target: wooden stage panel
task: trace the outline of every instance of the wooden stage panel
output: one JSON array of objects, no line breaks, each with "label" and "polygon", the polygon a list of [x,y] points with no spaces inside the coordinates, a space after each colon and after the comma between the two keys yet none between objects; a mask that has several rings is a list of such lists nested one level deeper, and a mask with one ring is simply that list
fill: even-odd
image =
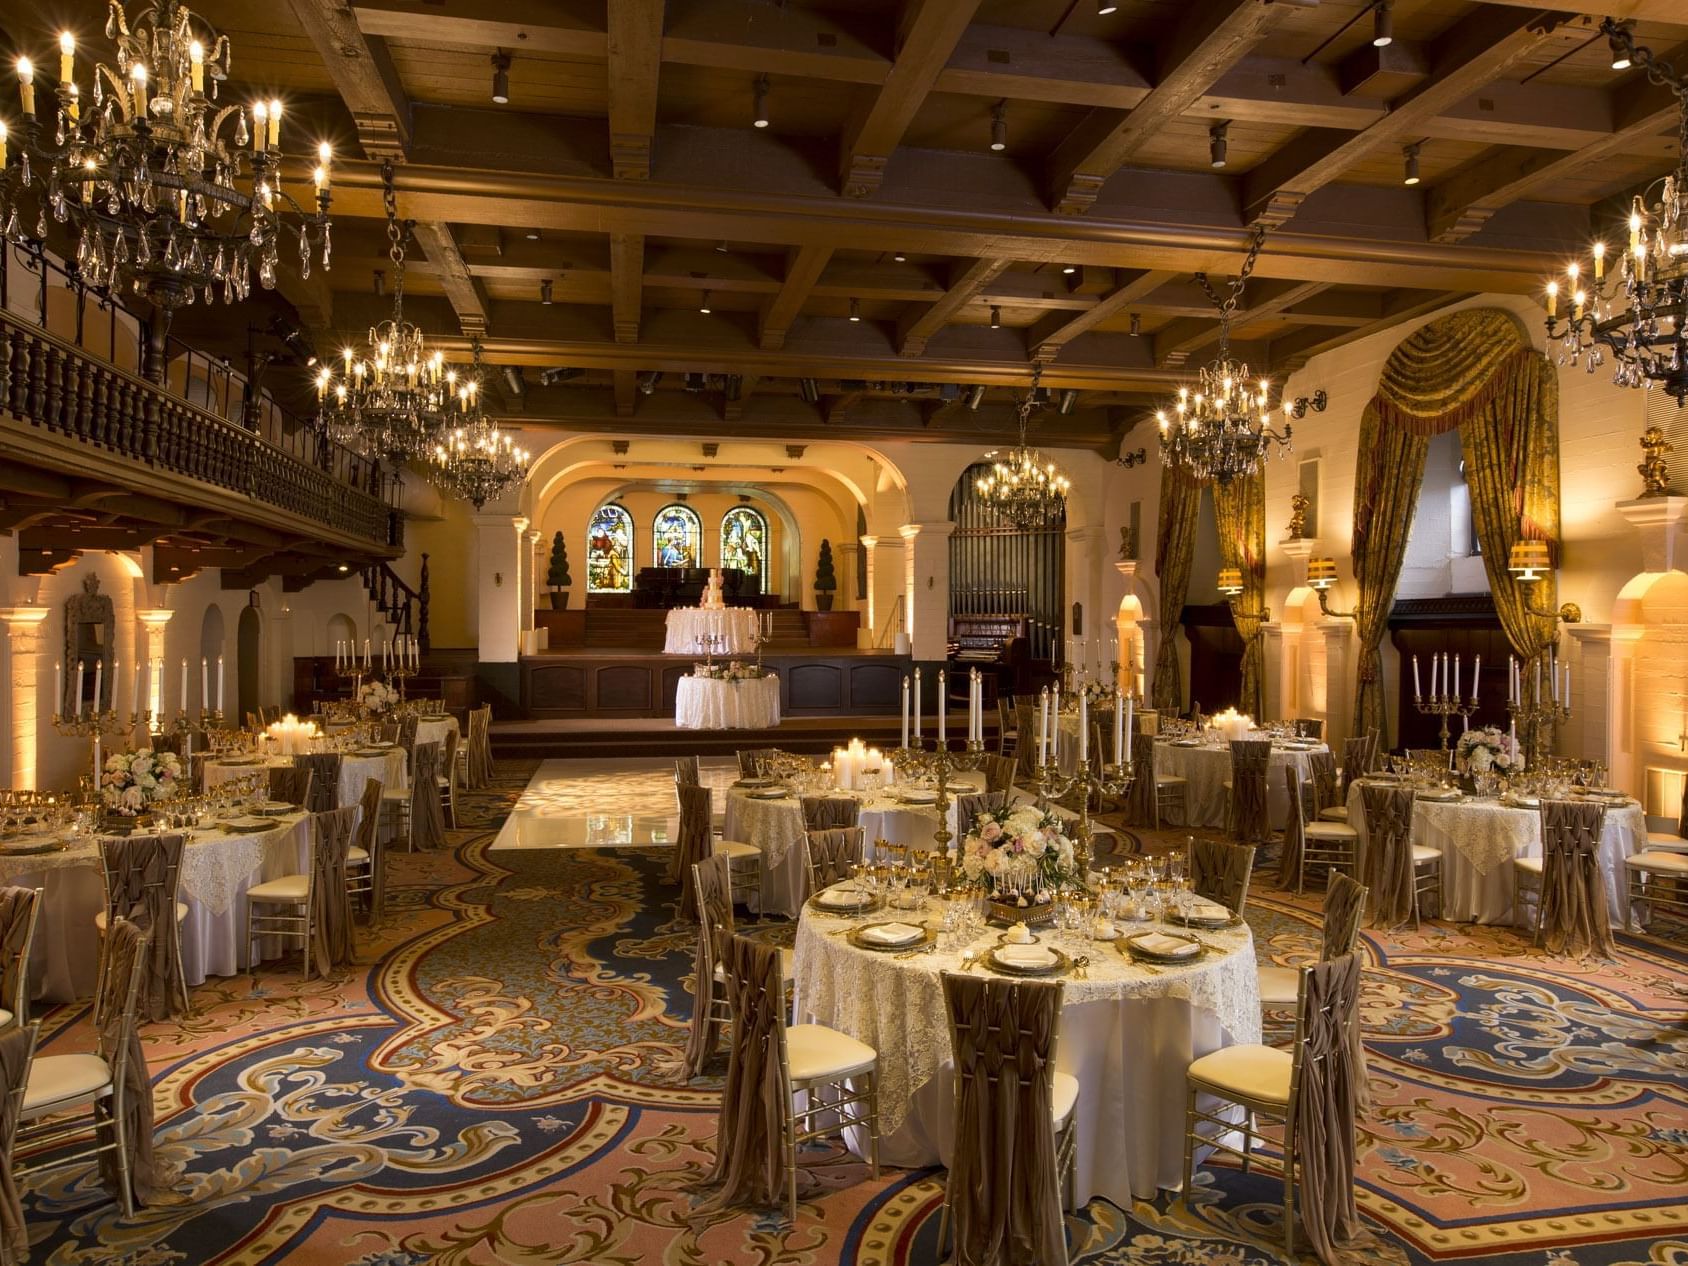
[{"label": "wooden stage panel", "polygon": [[905,669],[897,665],[876,662],[851,664],[849,668],[849,684],[851,711],[863,714],[899,711],[901,704],[901,684]]},{"label": "wooden stage panel", "polygon": [[523,673],[524,705],[547,715],[560,715],[585,711],[587,704],[587,673],[584,666],[560,663],[543,665],[530,674]]},{"label": "wooden stage panel", "polygon": [[844,671],[838,664],[806,663],[793,666],[782,675],[782,711],[793,713],[841,711],[844,704]]}]

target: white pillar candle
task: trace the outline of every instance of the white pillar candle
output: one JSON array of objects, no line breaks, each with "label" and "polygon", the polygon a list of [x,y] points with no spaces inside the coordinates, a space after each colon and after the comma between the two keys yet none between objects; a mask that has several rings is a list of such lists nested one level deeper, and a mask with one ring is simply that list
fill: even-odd
[{"label": "white pillar candle", "polygon": [[141,710],[142,680],[142,664],[138,659],[133,666],[132,695],[131,716],[138,716]]},{"label": "white pillar candle", "polygon": [[1114,764],[1124,765],[1125,719],[1125,701],[1122,692],[1116,683],[1114,699],[1115,704],[1114,715]]},{"label": "white pillar candle", "polygon": [[1481,654],[1479,653],[1475,658],[1469,698],[1474,704],[1478,696],[1481,665]]},{"label": "white pillar candle", "polygon": [[1461,657],[1457,652],[1453,659],[1453,683],[1452,696],[1457,701],[1462,695]]},{"label": "white pillar candle", "polygon": [[185,714],[188,708],[188,696],[189,662],[184,656],[180,663],[180,711]]},{"label": "white pillar candle", "polygon": [[1135,730],[1134,725],[1134,697],[1128,694],[1125,701],[1126,711],[1125,731],[1126,735],[1125,762],[1129,768],[1133,760],[1132,752],[1134,745]]},{"label": "white pillar candle", "polygon": [[1040,715],[1038,739],[1038,765],[1043,765],[1047,763],[1047,756],[1049,729],[1049,718],[1050,704],[1048,687],[1043,687],[1040,693]]},{"label": "white pillar candle", "polygon": [[1078,759],[1081,767],[1085,766],[1088,759],[1089,751],[1088,702],[1088,693],[1082,690],[1079,694],[1079,716]]}]

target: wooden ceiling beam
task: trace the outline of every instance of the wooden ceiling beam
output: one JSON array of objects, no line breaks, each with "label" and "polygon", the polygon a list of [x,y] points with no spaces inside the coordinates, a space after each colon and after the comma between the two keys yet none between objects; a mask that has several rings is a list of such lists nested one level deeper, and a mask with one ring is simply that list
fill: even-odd
[{"label": "wooden ceiling beam", "polygon": [[1081,213],[1092,207],[1105,181],[1123,166],[1141,147],[1194,105],[1219,77],[1259,43],[1286,5],[1269,5],[1263,0],[1221,0],[1198,6],[1172,42],[1158,83],[1123,119],[1114,111],[1097,108],[1061,143],[1050,160],[1052,207],[1063,214]]},{"label": "wooden ceiling beam", "polygon": [[1176,274],[1164,271],[1145,270],[1124,283],[1085,312],[1071,318],[1058,314],[1051,314],[1032,327],[1027,336],[1028,353],[1034,361],[1045,363],[1056,358],[1071,340],[1131,307],[1144,304],[1154,292],[1175,278]]},{"label": "wooden ceiling beam", "polygon": [[482,283],[472,275],[448,224],[436,221],[419,221],[413,226],[414,237],[430,264],[455,312],[462,332],[472,337],[484,336],[487,331],[489,302]]},{"label": "wooden ceiling beam", "polygon": [[387,158],[399,163],[407,158],[412,138],[413,124],[410,103],[383,37],[361,30],[356,14],[339,0],[287,0],[295,16],[316,49],[324,67],[353,120],[363,153],[374,162]]},{"label": "wooden ceiling beam", "polygon": [[1294,216],[1308,195],[1337,180],[1345,171],[1382,147],[1409,143],[1421,137],[1428,122],[1506,72],[1548,40],[1564,15],[1536,10],[1481,8],[1439,39],[1431,52],[1433,71],[1421,84],[1390,104],[1389,112],[1363,131],[1350,135],[1314,129],[1285,145],[1250,172],[1243,182],[1244,219],[1251,224],[1280,225]]},{"label": "wooden ceiling beam", "polygon": [[[1642,80],[1612,95],[1612,115],[1617,122],[1613,130],[1595,142],[1570,153],[1514,148],[1481,154],[1432,188],[1426,201],[1426,228],[1431,241],[1459,243],[1480,230],[1496,211],[1535,192],[1550,189],[1555,182],[1580,176],[1613,158],[1646,150],[1648,142],[1675,132],[1681,106],[1670,91]],[[1688,51],[1688,46],[1676,48],[1664,59],[1679,64]]]},{"label": "wooden ceiling beam", "polygon": [[905,0],[899,27],[896,58],[870,104],[852,118],[840,147],[840,188],[847,197],[862,198],[877,191],[883,180],[885,167],[978,8],[982,0]]},{"label": "wooden ceiling beam", "polygon": [[[472,0],[433,0],[424,8],[405,0],[358,0],[349,10],[359,30],[388,39],[460,48],[521,50],[603,62],[608,56],[609,36],[603,21],[604,5],[586,0],[500,0],[495,6]],[[333,0],[312,0],[343,11],[348,7]]]},{"label": "wooden ceiling beam", "polygon": [[652,147],[655,131],[665,0],[613,0],[608,7],[608,33],[607,46],[610,150],[614,176],[619,179],[649,179]]},{"label": "wooden ceiling beam", "polygon": [[630,369],[613,371],[613,394],[615,417],[620,418],[632,418],[635,414],[638,396],[637,387],[637,371]]},{"label": "wooden ceiling beam", "polygon": [[[1221,326],[1215,316],[1201,324],[1181,321],[1172,323],[1155,337],[1156,359],[1157,364],[1176,365],[1185,363],[1190,354],[1218,341]],[[1232,331],[1241,332],[1256,323],[1281,316],[1290,308],[1325,291],[1329,286],[1319,282],[1287,283],[1248,309],[1236,312],[1231,324]],[[1175,326],[1178,330],[1177,334],[1170,333]]]},{"label": "wooden ceiling beam", "polygon": [[1399,295],[1386,304],[1387,311],[1374,320],[1362,325],[1337,332],[1314,328],[1296,331],[1271,341],[1261,362],[1276,368],[1280,372],[1292,372],[1305,366],[1313,357],[1430,314],[1471,297],[1471,293],[1463,291],[1440,291],[1431,293],[1411,292]]},{"label": "wooden ceiling beam", "polygon": [[905,357],[924,356],[928,341],[964,307],[976,300],[981,291],[1004,272],[1012,261],[1004,258],[976,260],[968,267],[939,300],[923,310],[910,312],[899,324],[897,339],[899,351]]},{"label": "wooden ceiling beam", "polygon": [[643,235],[619,232],[610,234],[610,262],[612,301],[612,321],[615,340],[620,343],[638,343],[641,318],[644,246]]},{"label": "wooden ceiling beam", "polygon": [[763,350],[776,351],[782,348],[788,331],[831,258],[832,248],[824,246],[805,246],[791,253],[784,280],[774,298],[763,311],[759,324],[759,344]]}]

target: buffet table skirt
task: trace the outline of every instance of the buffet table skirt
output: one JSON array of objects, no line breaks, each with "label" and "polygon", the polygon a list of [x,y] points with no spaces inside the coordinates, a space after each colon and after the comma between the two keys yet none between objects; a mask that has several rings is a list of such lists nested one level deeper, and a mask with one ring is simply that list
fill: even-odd
[{"label": "buffet table skirt", "polygon": [[[1246,927],[1202,936],[1221,950],[1188,967],[1145,970],[1105,944],[1086,947],[1092,962],[1087,979],[1067,978],[1056,1066],[1079,1080],[1076,1195],[1081,1202],[1100,1195],[1123,1208],[1182,1182],[1185,1069],[1191,1060],[1228,1044],[1259,1041],[1261,1030],[1256,963],[1251,931]],[[854,948],[838,933],[849,921],[804,911],[797,931],[794,1012],[799,1022],[820,1022],[854,1036],[877,1050],[881,1161],[912,1168],[948,1163],[953,1105],[949,1038],[939,974],[959,966],[959,949],[906,958]],[[976,950],[996,941],[994,928],[974,943]]]},{"label": "buffet table skirt", "polygon": [[[1180,746],[1166,740],[1155,743],[1156,774],[1183,777],[1186,781],[1185,820],[1172,824],[1202,829],[1225,829],[1230,795],[1223,786],[1231,777],[1229,747]],[[1281,830],[1288,820],[1289,798],[1283,769],[1293,766],[1304,783],[1311,779],[1311,759],[1316,753],[1330,750],[1323,743],[1302,751],[1273,745],[1267,776],[1268,808],[1272,828]]]},{"label": "buffet table skirt", "polygon": [[754,639],[758,626],[758,614],[754,609],[743,607],[720,608],[678,608],[669,611],[666,618],[665,654],[702,654],[704,649],[701,638],[707,635],[726,638],[725,644],[712,648],[716,654],[738,654],[754,650]]},{"label": "buffet table skirt", "polygon": [[[1540,814],[1538,809],[1507,806],[1496,800],[1467,800],[1443,803],[1415,800],[1412,842],[1438,849],[1442,854],[1443,919],[1458,922],[1505,924],[1512,922],[1516,884],[1512,863],[1515,858],[1541,856]],[[1622,927],[1629,907],[1624,859],[1646,848],[1646,822],[1640,806],[1634,802],[1607,808],[1598,859],[1605,886],[1609,923]],[[1351,785],[1348,798],[1349,820],[1359,832],[1358,853],[1363,860],[1368,843],[1359,781]],[[1526,920],[1532,917],[1533,906],[1523,913]]]},{"label": "buffet table skirt", "polygon": [[676,725],[681,728],[698,729],[771,729],[780,725],[780,704],[779,681],[777,674],[770,673],[762,677],[733,680],[685,676],[678,679],[676,691]]},{"label": "buffet table skirt", "polygon": [[[247,967],[244,895],[252,885],[302,871],[308,860],[309,821],[304,813],[280,817],[269,831],[233,835],[218,829],[193,831],[185,845],[179,897],[189,909],[182,927],[183,967],[189,986],[201,984],[209,976],[234,976]],[[61,852],[27,856],[0,856],[0,884],[42,888],[43,905],[31,956],[32,997],[62,1004],[93,995],[99,950],[93,921],[103,906],[103,890],[97,846],[92,837],[83,837]],[[278,950],[264,947],[265,958]]]}]

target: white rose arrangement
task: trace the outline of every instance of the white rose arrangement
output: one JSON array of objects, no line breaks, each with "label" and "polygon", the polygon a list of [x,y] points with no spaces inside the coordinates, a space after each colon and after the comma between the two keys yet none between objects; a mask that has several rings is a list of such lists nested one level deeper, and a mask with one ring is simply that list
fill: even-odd
[{"label": "white rose arrangement", "polygon": [[369,682],[362,687],[358,697],[359,705],[366,714],[379,715],[386,712],[399,702],[398,692],[386,683],[377,680]]},{"label": "white rose arrangement", "polygon": [[175,753],[142,749],[132,752],[116,753],[105,759],[100,790],[102,802],[110,809],[126,816],[133,816],[145,811],[151,803],[174,797],[181,784],[182,770],[180,759]]},{"label": "white rose arrangement", "polygon": [[962,868],[965,875],[994,894],[1034,895],[1047,894],[1072,880],[1074,872],[1073,842],[1064,834],[1064,821],[1052,812],[1046,813],[1028,803],[979,814],[963,843]]},{"label": "white rose arrangement", "polygon": [[1523,768],[1522,754],[1515,741],[1498,727],[1491,726],[1467,731],[1458,738],[1455,751],[1457,767],[1463,773],[1473,775],[1490,773],[1511,774]]}]

